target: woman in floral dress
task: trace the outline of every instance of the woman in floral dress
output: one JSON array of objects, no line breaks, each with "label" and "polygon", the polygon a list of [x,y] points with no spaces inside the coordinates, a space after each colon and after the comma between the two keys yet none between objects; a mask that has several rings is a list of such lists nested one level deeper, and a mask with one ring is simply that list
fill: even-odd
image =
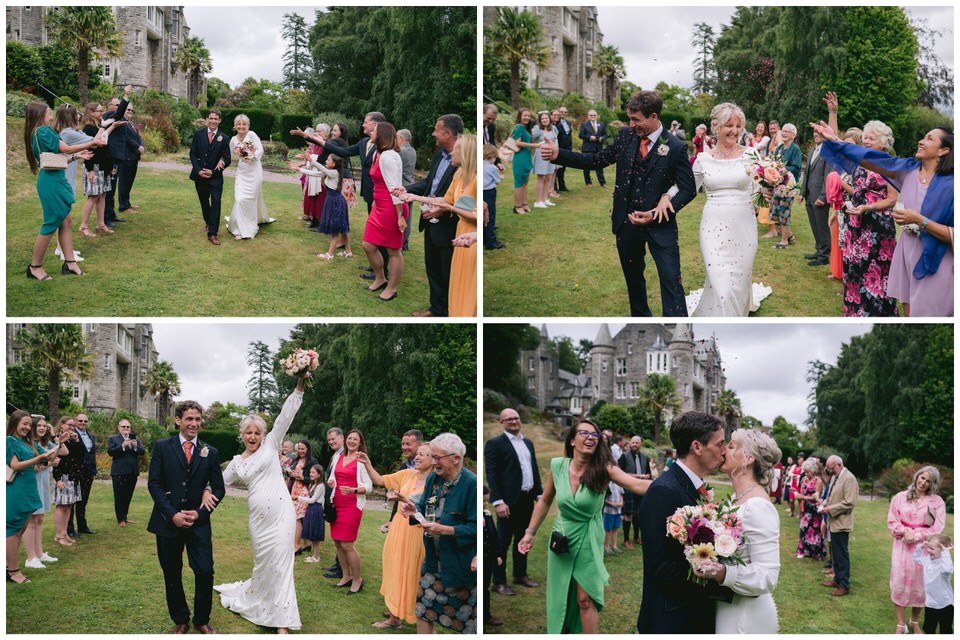
[{"label": "woman in floral dress", "polygon": [[812,457],[803,463],[802,467],[804,474],[799,483],[799,491],[797,496],[802,505],[800,520],[799,538],[797,550],[797,558],[810,557],[821,560],[825,557],[825,545],[821,529],[823,515],[817,512],[818,502],[823,489],[823,484],[821,477],[820,461],[816,458]]}]

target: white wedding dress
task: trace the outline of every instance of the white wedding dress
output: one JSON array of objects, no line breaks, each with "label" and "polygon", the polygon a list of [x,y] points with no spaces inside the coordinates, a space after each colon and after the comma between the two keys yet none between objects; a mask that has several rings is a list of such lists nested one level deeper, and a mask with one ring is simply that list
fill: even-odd
[{"label": "white wedding dress", "polygon": [[735,592],[731,603],[718,602],[716,614],[716,634],[776,634],[778,629],[777,610],[771,593],[777,585],[780,567],[779,538],[779,516],[775,507],[766,496],[748,499],[740,508],[746,545],[743,555],[746,566],[727,566],[723,586],[728,587]]},{"label": "white wedding dress", "polygon": [[235,201],[228,222],[228,230],[234,237],[247,238],[254,238],[260,229],[258,225],[270,221],[262,191],[263,172],[261,162],[264,151],[260,138],[252,130],[247,132],[244,140],[252,142],[256,154],[247,160],[242,160],[236,150],[241,141],[235,135],[230,142],[231,156],[237,167],[235,179]]},{"label": "white wedding dress", "polygon": [[706,271],[704,288],[690,293],[687,297],[687,307],[691,316],[706,317],[746,317],[750,311],[757,311],[761,301],[772,293],[771,288],[752,281],[754,259],[757,251],[757,224],[752,203],[754,185],[745,168],[757,160],[755,149],[749,148],[739,157],[730,159],[715,159],[710,152],[699,153],[692,167],[698,191],[702,185],[706,194],[706,201],[701,218],[699,240]]},{"label": "white wedding dress", "polygon": [[246,458],[236,455],[223,472],[225,483],[240,481],[248,486],[249,532],[253,547],[254,564],[251,578],[245,581],[217,585],[213,587],[220,593],[222,605],[257,625],[300,629],[301,625],[294,583],[294,543],[296,516],[293,501],[284,481],[277,453],[292,420],[302,403],[303,393],[295,390],[287,399],[272,429],[255,452]]}]

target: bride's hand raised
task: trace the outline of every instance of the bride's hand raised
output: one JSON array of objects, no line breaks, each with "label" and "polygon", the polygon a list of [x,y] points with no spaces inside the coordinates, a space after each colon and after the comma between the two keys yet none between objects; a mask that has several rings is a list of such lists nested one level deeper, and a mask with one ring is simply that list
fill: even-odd
[{"label": "bride's hand raised", "polygon": [[660,199],[656,208],[655,207],[652,211],[653,218],[655,218],[657,222],[669,221],[671,213],[675,211],[671,203],[671,196],[668,194],[663,194]]}]

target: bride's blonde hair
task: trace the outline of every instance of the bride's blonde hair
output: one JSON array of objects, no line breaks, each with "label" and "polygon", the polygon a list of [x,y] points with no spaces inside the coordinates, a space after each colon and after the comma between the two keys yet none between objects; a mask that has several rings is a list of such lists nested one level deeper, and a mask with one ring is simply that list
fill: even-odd
[{"label": "bride's blonde hair", "polygon": [[[743,452],[744,462],[741,468],[742,473],[751,472],[758,483],[762,486],[767,487],[772,479],[772,468],[780,459],[782,454],[776,442],[768,435],[760,431],[752,429],[737,429],[731,436],[731,441],[737,441],[740,445]],[[753,465],[748,465],[746,460],[749,456],[754,459]]]}]

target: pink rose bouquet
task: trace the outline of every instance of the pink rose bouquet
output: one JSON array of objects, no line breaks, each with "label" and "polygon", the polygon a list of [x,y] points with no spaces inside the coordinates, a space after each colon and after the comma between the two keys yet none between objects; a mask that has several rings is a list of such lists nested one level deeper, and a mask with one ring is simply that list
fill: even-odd
[{"label": "pink rose bouquet", "polygon": [[746,167],[747,173],[759,189],[754,195],[753,204],[758,207],[766,207],[770,204],[768,198],[763,194],[762,190],[772,191],[776,196],[785,197],[798,186],[796,180],[783,163],[769,156],[768,158],[760,158]]},{"label": "pink rose bouquet", "polygon": [[[280,364],[285,374],[289,376],[297,376],[315,370],[319,364],[319,357],[316,351],[297,348],[292,354],[282,360]],[[309,381],[308,377],[305,382]]]},{"label": "pink rose bouquet", "polygon": [[256,149],[254,145],[251,141],[245,141],[239,143],[234,149],[235,153],[242,159],[250,159],[255,157]]},{"label": "pink rose bouquet", "polygon": [[680,543],[683,547],[685,556],[690,566],[688,577],[697,583],[706,583],[703,579],[693,574],[693,569],[706,569],[712,565],[723,564],[744,564],[742,557],[744,542],[739,507],[729,500],[719,504],[703,498],[700,504],[680,507],[666,521],[666,535]]}]

